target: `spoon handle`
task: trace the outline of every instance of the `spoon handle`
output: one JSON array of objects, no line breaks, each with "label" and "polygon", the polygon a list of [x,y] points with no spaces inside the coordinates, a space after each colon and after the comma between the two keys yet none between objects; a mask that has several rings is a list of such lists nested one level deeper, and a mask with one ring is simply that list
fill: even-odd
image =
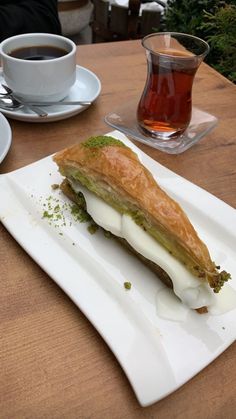
[{"label": "spoon handle", "polygon": [[[56,101],[42,102],[24,101],[25,105],[36,106],[45,106],[60,105],[64,106],[65,105],[82,105],[86,106],[87,105],[91,105],[91,102],[87,101]],[[22,101],[22,99],[17,96],[14,96],[20,101]]]},{"label": "spoon handle", "polygon": [[23,99],[19,100],[15,95],[13,91],[7,86],[3,84],[2,85],[2,86],[5,90],[7,93],[6,97],[7,96],[10,98],[12,98],[19,102],[19,104],[21,104],[28,108],[30,110],[35,113],[39,116],[41,117],[45,117],[48,116],[47,112],[46,112],[40,108],[40,107],[36,105],[37,106],[32,106],[24,101]]},{"label": "spoon handle", "polygon": [[48,116],[48,113],[43,110],[38,106],[36,105],[32,105],[24,100],[20,99],[19,101],[18,97],[13,94],[11,94],[11,96],[24,106],[30,110],[35,113],[40,117],[44,117]]},{"label": "spoon handle", "polygon": [[41,117],[45,117],[48,116],[48,113],[42,110],[40,107],[36,106],[29,105],[26,103],[21,103],[26,107],[28,107],[28,109],[35,113],[39,116]]}]

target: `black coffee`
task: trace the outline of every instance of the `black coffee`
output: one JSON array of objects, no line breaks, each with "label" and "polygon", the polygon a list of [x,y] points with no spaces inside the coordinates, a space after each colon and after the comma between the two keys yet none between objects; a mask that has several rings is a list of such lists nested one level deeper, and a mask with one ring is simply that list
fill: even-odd
[{"label": "black coffee", "polygon": [[61,48],[52,46],[43,45],[41,46],[33,46],[21,48],[16,49],[12,51],[9,55],[15,58],[21,59],[24,60],[35,60],[39,61],[44,60],[49,60],[61,57],[67,54],[69,52]]}]

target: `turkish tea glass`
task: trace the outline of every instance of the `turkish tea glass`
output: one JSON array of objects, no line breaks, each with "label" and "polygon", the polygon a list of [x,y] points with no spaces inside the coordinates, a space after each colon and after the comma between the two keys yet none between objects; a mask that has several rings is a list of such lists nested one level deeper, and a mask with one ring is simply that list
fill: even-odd
[{"label": "turkish tea glass", "polygon": [[147,61],[147,77],[145,86],[137,110],[137,118],[140,129],[146,134],[155,139],[166,140],[171,140],[179,136],[185,131],[189,124],[191,119],[192,105],[192,88],[195,75],[198,68],[202,61],[209,52],[209,45],[203,40],[194,36],[186,34],[169,32],[151,34],[147,36],[142,40],[142,44],[146,51]]}]

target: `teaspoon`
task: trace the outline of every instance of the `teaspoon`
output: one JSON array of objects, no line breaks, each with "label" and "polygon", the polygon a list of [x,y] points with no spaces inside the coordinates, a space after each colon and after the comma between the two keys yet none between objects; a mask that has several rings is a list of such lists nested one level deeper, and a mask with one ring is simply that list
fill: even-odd
[{"label": "teaspoon", "polygon": [[43,117],[47,116],[48,115],[46,112],[39,108],[35,106],[26,104],[27,103],[22,103],[16,99],[9,95],[0,95],[0,108],[3,109],[7,110],[12,111],[20,109],[24,107],[28,107],[31,111],[37,114],[38,116]]},{"label": "teaspoon", "polygon": [[0,92],[0,99],[3,98],[8,98],[15,102],[16,106],[19,103],[24,104],[25,106],[29,105],[30,106],[44,106],[63,105],[61,106],[68,105],[72,105],[70,106],[77,105],[87,106],[91,105],[91,101],[85,100],[71,100],[51,101],[39,101],[41,102],[35,101],[27,101],[23,99],[19,96],[14,94],[14,96],[10,93],[4,93]]},{"label": "teaspoon", "polygon": [[1,93],[0,96],[0,106],[2,109],[9,110],[13,111],[17,109],[21,109],[24,105],[26,107],[36,114],[41,117],[45,117],[49,114],[40,108],[41,107],[35,106],[31,106],[24,102],[24,100],[21,101],[14,97],[14,95],[12,91],[9,87],[2,84],[2,87],[6,90],[6,94]]},{"label": "teaspoon", "polygon": [[20,103],[20,102],[13,98],[8,96],[9,95],[3,95],[5,96],[0,96],[0,108],[8,110],[14,110],[23,108],[24,105]]}]

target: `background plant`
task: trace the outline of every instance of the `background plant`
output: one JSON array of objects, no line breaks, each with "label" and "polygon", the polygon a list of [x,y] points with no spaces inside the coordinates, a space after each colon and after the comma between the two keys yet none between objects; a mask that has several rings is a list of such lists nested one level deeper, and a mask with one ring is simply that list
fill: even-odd
[{"label": "background plant", "polygon": [[202,38],[209,42],[211,49],[210,53],[206,59],[207,62],[236,84],[236,0],[227,1],[217,0],[169,0],[167,9],[165,14],[164,25],[164,29],[168,31],[174,31],[188,33]]}]

